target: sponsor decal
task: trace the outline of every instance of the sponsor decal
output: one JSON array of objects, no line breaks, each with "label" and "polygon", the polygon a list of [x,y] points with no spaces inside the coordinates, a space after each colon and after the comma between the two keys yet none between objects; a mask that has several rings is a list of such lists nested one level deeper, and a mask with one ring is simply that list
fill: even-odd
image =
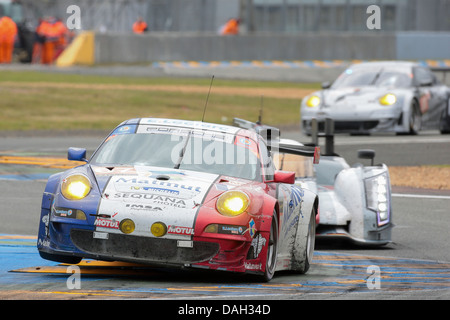
[{"label": "sponsor decal", "polygon": [[126,208],[130,209],[131,210],[137,210],[154,211],[160,211],[164,210],[162,208],[148,205],[138,204],[126,204]]},{"label": "sponsor decal", "polygon": [[235,127],[217,124],[186,120],[171,119],[153,118],[146,118],[141,120],[140,125],[154,125],[173,126],[189,128],[213,130],[221,131],[225,132],[234,133],[241,129]]},{"label": "sponsor decal", "polygon": [[67,218],[77,219],[77,216],[82,215],[84,216],[84,212],[80,210],[74,209],[65,208],[59,207],[54,207],[56,206],[52,207],[52,215],[56,217],[60,217]]},{"label": "sponsor decal", "polygon": [[254,225],[256,225],[253,219],[251,219],[249,223],[249,234],[252,239],[255,235],[256,231],[256,226]]},{"label": "sponsor decal", "polygon": [[241,235],[247,230],[242,226],[224,225],[218,225],[218,233],[223,234],[230,234]]},{"label": "sponsor decal", "polygon": [[180,197],[189,196],[191,197],[198,193],[202,192],[201,187],[183,184],[176,182],[172,182],[164,181],[153,179],[144,179],[134,178],[128,179],[121,177],[115,181],[116,188],[121,191],[125,191],[123,187],[128,190],[133,190],[148,191],[149,193],[153,193],[167,195],[178,196]]},{"label": "sponsor decal", "polygon": [[115,134],[126,134],[135,133],[137,126],[135,125],[126,125],[118,128],[112,133]]},{"label": "sponsor decal", "polygon": [[244,262],[244,267],[249,270],[262,270],[262,264],[260,263],[252,263]]},{"label": "sponsor decal", "polygon": [[167,232],[168,234],[185,235],[193,235],[194,233],[194,229],[189,227],[175,226],[170,225]]},{"label": "sponsor decal", "polygon": [[98,227],[108,228],[115,229],[119,229],[119,221],[115,220],[112,220],[99,218],[95,220],[94,225]]},{"label": "sponsor decal", "polygon": [[236,146],[239,146],[245,148],[249,150],[253,153],[258,156],[259,155],[258,150],[257,144],[251,138],[243,136],[237,136],[235,142]]},{"label": "sponsor decal", "polygon": [[138,190],[145,191],[149,191],[152,193],[158,193],[171,195],[175,196],[180,194],[180,192],[176,190],[167,189],[163,188],[149,187],[131,186],[130,189],[134,191],[140,191]]},{"label": "sponsor decal", "polygon": [[298,187],[297,186],[293,186],[292,185],[289,205],[288,214],[285,221],[289,221],[290,218],[295,209],[300,206],[300,214],[302,214],[301,209],[301,207],[302,199],[304,195],[304,191]]},{"label": "sponsor decal", "polygon": [[50,240],[48,239],[38,239],[37,244],[38,247],[50,247]]},{"label": "sponsor decal", "polygon": [[131,199],[140,200],[146,200],[151,201],[156,204],[164,205],[169,206],[180,208],[186,208],[186,202],[182,199],[180,199],[164,196],[148,194],[138,193],[122,193],[118,192],[120,193],[114,193],[113,198]]},{"label": "sponsor decal", "polygon": [[72,217],[73,214],[73,210],[71,209],[62,208],[54,207],[52,212],[55,216],[64,217]]},{"label": "sponsor decal", "polygon": [[254,258],[258,258],[259,254],[261,253],[262,249],[266,244],[267,240],[260,234],[257,235],[257,236],[253,238],[251,245],[253,248],[253,256]]}]

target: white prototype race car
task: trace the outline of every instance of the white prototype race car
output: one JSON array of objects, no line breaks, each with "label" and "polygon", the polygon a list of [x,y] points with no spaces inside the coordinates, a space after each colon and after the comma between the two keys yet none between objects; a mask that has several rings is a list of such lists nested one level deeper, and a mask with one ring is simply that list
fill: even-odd
[{"label": "white prototype race car", "polygon": [[[296,172],[296,183],[315,192],[319,195],[319,214],[317,218],[316,238],[346,238],[360,245],[381,246],[391,242],[391,233],[393,226],[392,220],[391,187],[388,167],[384,164],[372,164],[376,153],[372,150],[358,150],[358,157],[362,159],[371,159],[371,164],[367,166],[360,163],[350,166],[343,157],[333,153],[329,154],[325,153],[320,156],[320,162],[313,165],[310,159],[290,154],[282,154],[277,167],[281,170],[290,170]],[[292,148],[303,145],[296,141],[281,139],[281,144]],[[317,188],[314,190],[314,181]],[[324,150],[330,150],[329,146]]]},{"label": "white prototype race car", "polygon": [[371,150],[358,150],[358,158],[371,160],[371,164],[367,166],[360,163],[350,166],[344,158],[334,153],[333,139],[332,134],[328,136],[326,148],[320,148],[323,152],[318,163],[314,164],[312,158],[305,157],[288,151],[304,147],[302,143],[289,139],[272,139],[272,144],[278,144],[278,148],[272,148],[272,156],[275,166],[279,170],[286,170],[296,173],[296,184],[304,189],[308,189],[319,196],[319,213],[316,217],[316,239],[345,238],[359,245],[370,246],[382,246],[391,242],[391,232],[394,225],[392,221],[391,187],[388,167],[384,164],[374,164],[375,151]]}]

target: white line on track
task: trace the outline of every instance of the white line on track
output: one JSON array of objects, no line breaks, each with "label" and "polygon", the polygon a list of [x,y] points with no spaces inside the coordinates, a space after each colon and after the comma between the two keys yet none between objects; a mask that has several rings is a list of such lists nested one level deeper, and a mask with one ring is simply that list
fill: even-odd
[{"label": "white line on track", "polygon": [[394,193],[393,192],[392,197],[396,197],[413,198],[432,199],[450,200],[450,196],[438,195],[429,195],[411,194],[404,194]]}]

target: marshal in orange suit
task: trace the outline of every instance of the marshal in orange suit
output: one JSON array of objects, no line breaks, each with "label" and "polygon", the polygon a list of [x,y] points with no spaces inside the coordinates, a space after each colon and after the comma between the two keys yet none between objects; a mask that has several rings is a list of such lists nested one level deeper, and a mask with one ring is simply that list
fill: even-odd
[{"label": "marshal in orange suit", "polygon": [[16,23],[8,16],[3,16],[0,20],[0,63],[11,63],[13,54],[15,38],[18,32]]}]

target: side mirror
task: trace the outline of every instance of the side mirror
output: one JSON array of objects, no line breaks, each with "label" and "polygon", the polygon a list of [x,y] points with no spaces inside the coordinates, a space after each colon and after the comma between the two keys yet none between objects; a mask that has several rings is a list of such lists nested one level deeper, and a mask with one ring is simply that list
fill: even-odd
[{"label": "side mirror", "polygon": [[324,83],[323,81],[321,85],[322,89],[329,89],[331,87],[332,83],[329,81],[325,81]]},{"label": "side mirror", "polygon": [[87,162],[86,155],[86,149],[82,148],[74,148],[72,147],[68,149],[68,160],[75,161],[82,161]]},{"label": "side mirror", "polygon": [[375,155],[375,151],[370,149],[360,149],[362,150],[358,150],[358,158],[363,159],[367,159],[371,160],[371,165],[373,166]]},{"label": "side mirror", "polygon": [[294,172],[282,171],[277,170],[274,174],[274,182],[279,183],[294,184],[295,182],[295,174]]}]

